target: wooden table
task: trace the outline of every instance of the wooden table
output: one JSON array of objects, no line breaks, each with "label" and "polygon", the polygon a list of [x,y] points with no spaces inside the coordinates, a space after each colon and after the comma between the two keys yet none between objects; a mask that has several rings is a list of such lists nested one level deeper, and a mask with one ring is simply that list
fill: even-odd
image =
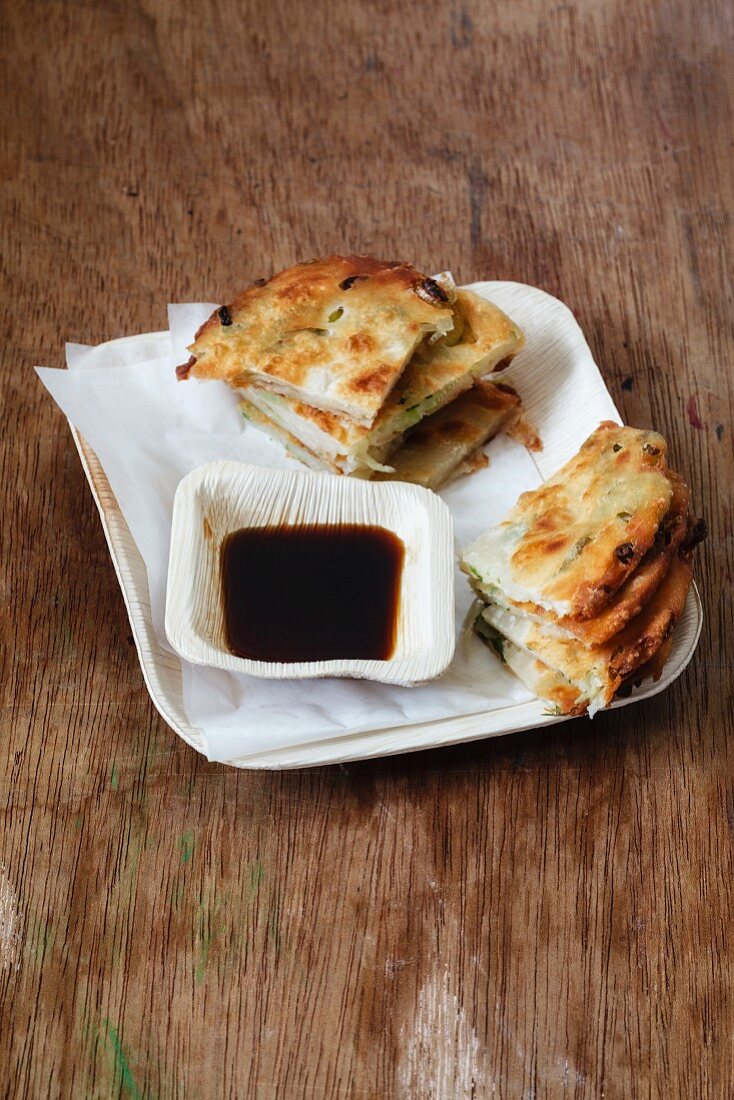
[{"label": "wooden table", "polygon": [[[733,8],[722,0],[587,0],[577,3],[291,3],[55,2],[5,4],[2,267],[7,276],[2,409],[1,637],[0,1092],[5,1097],[465,1098],[724,1097],[734,1088],[732,601],[732,258]],[[630,422],[662,430],[712,530],[697,570],[707,617],[694,664],[668,693],[631,709],[535,734],[345,767],[281,774],[240,773],[201,759],[165,726],[148,700],[103,534],[65,422],[33,376],[33,363],[62,366],[64,339],[91,342],[164,326],[167,300],[226,299],[249,280],[300,259],[344,248],[409,259],[428,271],[450,266],[462,282],[485,276],[531,282],[566,300],[579,318],[614,397]]]}]

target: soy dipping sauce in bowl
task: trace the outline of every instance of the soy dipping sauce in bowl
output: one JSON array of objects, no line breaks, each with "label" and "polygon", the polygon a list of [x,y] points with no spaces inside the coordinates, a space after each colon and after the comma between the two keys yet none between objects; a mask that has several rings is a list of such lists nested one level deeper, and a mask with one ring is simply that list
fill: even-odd
[{"label": "soy dipping sauce in bowl", "polygon": [[398,535],[382,527],[357,524],[317,524],[297,526],[270,526],[238,529],[226,536],[221,548],[221,571],[226,643],[233,655],[253,660],[287,663],[341,659],[390,660],[395,648],[405,547]]}]

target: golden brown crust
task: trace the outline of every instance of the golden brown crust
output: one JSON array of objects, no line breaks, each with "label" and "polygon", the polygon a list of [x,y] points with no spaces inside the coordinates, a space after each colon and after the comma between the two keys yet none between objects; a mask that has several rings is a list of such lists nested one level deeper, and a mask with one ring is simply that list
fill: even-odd
[{"label": "golden brown crust", "polygon": [[[500,361],[512,356],[522,344],[522,334],[506,315],[491,303],[478,299],[471,306],[475,329],[462,329],[463,339],[449,347],[444,346],[442,341],[422,346],[407,366],[371,426],[360,424],[339,414],[314,407],[296,397],[270,393],[265,397],[263,384],[236,380],[231,384],[246,397],[251,394],[256,404],[277,404],[279,411],[270,411],[276,419],[284,419],[283,427],[297,436],[300,428],[316,447],[312,429],[330,436],[343,456],[353,455],[359,467],[366,447],[379,461],[400,442],[404,432],[455,400],[475,382],[475,372],[490,369]],[[458,291],[454,309],[461,310],[461,303],[478,297],[470,292]],[[503,384],[498,389],[518,401],[513,389]]]},{"label": "golden brown crust", "polygon": [[653,546],[641,563],[604,609],[595,618],[582,620],[568,616],[560,617],[536,604],[507,601],[520,614],[530,615],[567,630],[589,645],[603,644],[616,634],[643,609],[667,573],[674,555],[682,543],[689,526],[688,516],[690,497],[689,488],[678,474],[668,471],[673,488],[670,510],[660,525]]},{"label": "golden brown crust", "polygon": [[209,317],[189,349],[196,362],[181,372],[200,378],[218,378],[232,382],[249,378],[313,405],[370,425],[412,354],[427,334],[449,332],[454,320],[446,290],[408,264],[356,256],[329,256],[290,267],[261,285],[255,283]]},{"label": "golden brown crust", "polygon": [[[277,400],[284,402],[292,413],[297,417],[312,424],[333,438],[339,446],[345,453],[368,434],[370,429],[358,425],[325,410],[315,408],[296,399],[277,395]],[[243,399],[248,400],[249,395],[261,392],[259,387],[252,387],[244,388],[234,387]]]},{"label": "golden brown crust", "polygon": [[549,702],[558,713],[571,716],[580,716],[587,712],[587,703],[580,701],[580,694],[579,689],[540,661],[535,660],[531,669],[534,679],[532,689],[543,699]]},{"label": "golden brown crust", "polygon": [[684,608],[692,576],[690,561],[678,554],[674,558],[667,574],[652,597],[639,614],[616,635],[602,645],[588,646],[574,639],[564,638],[535,623],[491,605],[483,611],[483,617],[500,634],[579,688],[584,688],[584,697],[595,706],[608,705],[617,690],[634,673],[653,658],[658,649],[668,640]]},{"label": "golden brown crust", "polygon": [[[593,713],[646,677],[659,678],[671,651],[671,636],[683,612],[692,580],[691,550],[706,534],[705,522],[690,520],[690,491],[681,477],[665,466],[665,443],[659,435],[606,423],[587,442],[576,457],[536,493],[526,494],[504,522],[474,543],[463,555],[462,567],[473,576],[472,584],[487,605],[479,616],[499,637],[499,646],[520,678],[565,714]],[[539,588],[544,596],[564,590],[554,582],[586,557],[575,584],[566,587],[572,612],[564,615],[547,603],[519,598],[520,586],[507,593],[518,574],[509,573],[504,563],[529,553],[527,532],[539,547],[540,566],[547,564],[542,554],[567,553],[570,538],[577,536],[579,516],[589,522],[588,536],[550,577],[551,583]],[[611,551],[627,576],[600,608],[597,599],[602,584],[612,586],[618,581],[617,563],[609,561]],[[601,544],[608,556],[595,561],[590,552]],[[620,544],[616,529],[621,523],[626,542]]]},{"label": "golden brown crust", "polygon": [[376,475],[378,480],[403,480],[436,490],[442,487],[455,476],[460,467],[466,465],[466,474],[487,464],[487,459],[480,449],[504,427],[516,414],[521,404],[516,394],[504,392],[489,382],[477,381],[472,388],[438,411],[427,417],[416,427],[409,432],[389,460],[395,470],[390,474],[384,473]]},{"label": "golden brown crust", "polygon": [[[605,525],[578,557],[578,569],[571,568],[551,586],[550,596],[558,599],[571,598],[573,616],[580,619],[590,619],[597,615],[636,567],[652,545],[661,520],[669,507],[672,495],[672,486],[663,467],[666,449],[665,441],[656,433],[620,427],[612,422],[605,422],[582,446],[573,473],[577,476],[586,474],[589,484],[585,491],[601,509]],[[628,493],[627,519],[619,512],[612,516],[604,503],[611,479],[624,485]],[[568,479],[571,494],[580,490]],[[591,567],[591,575],[587,578],[583,573]]]},{"label": "golden brown crust", "polygon": [[478,380],[471,388],[440,411],[429,416],[410,432],[410,441],[438,445],[442,443],[463,444],[472,443],[476,446],[477,431],[475,423],[468,414],[475,410],[486,411],[491,416],[482,418],[482,422],[491,423],[494,430],[497,425],[504,426],[511,417],[520,410],[520,398],[516,393],[501,389],[489,382]]},{"label": "golden brown crust", "polygon": [[458,289],[453,307],[455,316],[459,319],[460,337],[456,343],[449,343],[450,335],[434,342],[422,344],[408,365],[393,396],[394,400],[407,405],[418,404],[431,395],[450,386],[452,382],[466,378],[468,386],[473,378],[478,378],[507,366],[524,344],[524,336],[516,324],[497,306],[471,291]]},{"label": "golden brown crust", "polygon": [[626,582],[618,590],[610,602],[592,619],[576,620],[569,618],[561,620],[561,625],[588,643],[600,644],[617,634],[628,622],[641,612],[667,574],[674,556],[684,537],[688,526],[688,514],[690,495],[688,487],[679,475],[667,471],[673,487],[670,510],[658,528],[653,546]]},{"label": "golden brown crust", "polygon": [[487,635],[480,626],[479,634],[489,647],[497,653],[508,666],[533,693],[550,704],[554,713],[573,716],[580,715],[586,712],[587,703],[579,686],[574,684],[540,660],[519,648],[500,635]]},{"label": "golden brown crust", "polygon": [[522,494],[514,508],[497,527],[480,537],[465,553],[465,562],[487,584],[500,589],[513,600],[533,602],[578,620],[591,619],[605,607],[652,546],[661,521],[669,509],[674,488],[665,468],[666,443],[659,434],[605,422],[588,438],[577,454],[552,478],[533,491]]},{"label": "golden brown crust", "polygon": [[610,679],[616,679],[619,683],[651,659],[663,643],[669,639],[683,610],[692,579],[692,569],[689,559],[676,555],[666,576],[649,602],[638,616],[606,644],[609,660]]},{"label": "golden brown crust", "polygon": [[[656,683],[661,677],[665,666],[671,654],[673,643],[673,634],[666,641],[662,643],[650,660],[627,676],[622,687],[628,684],[630,691],[633,686],[638,686],[646,679],[651,679]],[[617,690],[617,696],[622,696],[622,688]]]}]

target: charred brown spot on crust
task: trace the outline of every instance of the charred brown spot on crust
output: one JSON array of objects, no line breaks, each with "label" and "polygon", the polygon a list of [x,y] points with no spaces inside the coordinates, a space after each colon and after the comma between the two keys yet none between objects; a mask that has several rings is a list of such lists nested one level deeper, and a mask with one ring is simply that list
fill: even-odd
[{"label": "charred brown spot on crust", "polygon": [[635,555],[635,549],[633,543],[627,542],[616,547],[615,551],[615,555],[622,565],[627,565],[631,563]]},{"label": "charred brown spot on crust", "polygon": [[354,274],[349,276],[338,284],[340,289],[346,291],[350,289],[356,281],[364,280],[368,278],[368,276],[363,274]]},{"label": "charred brown spot on crust", "polygon": [[196,361],[196,357],[191,355],[186,363],[178,365],[175,370],[178,380],[184,380],[188,379],[190,372]]},{"label": "charred brown spot on crust", "polygon": [[567,538],[564,536],[559,536],[555,538],[550,539],[546,542],[539,545],[539,550],[546,553],[553,554],[567,546],[568,542]]},{"label": "charred brown spot on crust", "polygon": [[333,433],[338,422],[334,416],[323,410],[312,407],[307,408],[308,417],[323,430],[328,433]]},{"label": "charred brown spot on crust", "polygon": [[569,511],[554,499],[558,494],[552,490],[547,493],[548,501],[548,506],[536,519],[532,527],[533,532],[556,532],[560,529],[572,523],[573,518]]},{"label": "charred brown spot on crust", "polygon": [[[506,369],[514,359],[514,355],[510,354],[498,362],[493,369],[494,372],[500,372]],[[511,386],[506,383],[497,382],[496,385],[500,388],[508,390],[506,391],[517,395],[517,391]]]},{"label": "charred brown spot on crust", "polygon": [[389,365],[382,365],[374,370],[367,372],[354,380],[351,384],[352,389],[362,393],[381,392],[389,381],[393,374],[392,369]]},{"label": "charred brown spot on crust", "polygon": [[324,280],[328,273],[319,268],[309,269],[306,264],[299,268],[295,268],[276,277],[272,281],[272,288],[279,300],[297,302],[311,298],[323,288]]},{"label": "charred brown spot on crust", "polygon": [[445,303],[449,302],[449,297],[446,291],[433,279],[428,277],[416,286],[414,288],[419,297],[433,304],[438,302]]},{"label": "charred brown spot on crust", "polygon": [[[363,332],[358,332],[350,336],[347,342],[347,346],[351,352],[359,353],[372,351],[375,347],[375,342],[373,338],[369,333]],[[389,369],[388,368],[380,367],[379,370]]]},{"label": "charred brown spot on crust", "polygon": [[232,315],[229,308],[225,304],[217,310],[220,322],[222,326],[227,327],[233,323]]}]

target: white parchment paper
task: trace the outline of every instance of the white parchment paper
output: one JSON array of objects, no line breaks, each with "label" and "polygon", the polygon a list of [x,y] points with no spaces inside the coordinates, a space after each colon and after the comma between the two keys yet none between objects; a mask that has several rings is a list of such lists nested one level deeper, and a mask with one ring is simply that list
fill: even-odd
[{"label": "white parchment paper", "polygon": [[[147,569],[154,629],[162,645],[167,646],[163,625],[172,502],[179,479],[199,465],[217,459],[230,459],[274,467],[292,467],[282,448],[240,417],[235,395],[223,383],[177,382],[174,367],[187,358],[186,345],[215,306],[208,304],[170,306],[167,354],[151,357],[151,348],[161,349],[160,337],[132,337],[91,348],[75,344],[67,345],[68,371],[37,368],[42,382],[99,458]],[[203,731],[210,759],[223,760],[346,734],[475,713],[531,698],[527,690],[474,640],[459,645],[451,668],[432,684],[409,688],[347,680],[269,681],[182,663],[184,704],[190,723]],[[457,550],[503,516],[523,490],[532,488],[570,456],[603,418],[619,419],[578,327],[566,307],[543,292],[516,284],[482,284],[474,288],[484,290],[524,328],[528,345],[513,365],[512,376],[546,445],[542,456],[531,457],[522,446],[502,435],[489,446],[490,467],[449,487],[442,495],[453,513]],[[457,632],[472,599],[468,583],[456,569]]]}]

